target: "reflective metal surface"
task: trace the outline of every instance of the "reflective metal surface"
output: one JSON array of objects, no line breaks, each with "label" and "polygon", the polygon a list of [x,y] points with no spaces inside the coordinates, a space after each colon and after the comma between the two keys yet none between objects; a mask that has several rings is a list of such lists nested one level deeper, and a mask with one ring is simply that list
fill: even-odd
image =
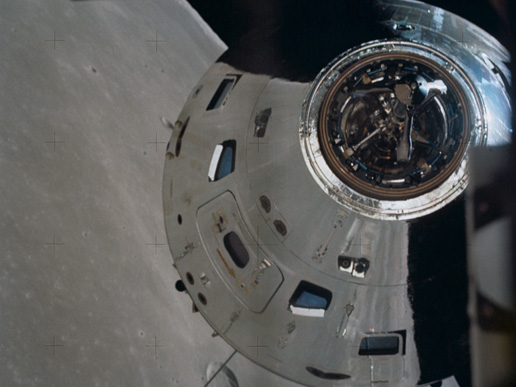
[{"label": "reflective metal surface", "polygon": [[[467,184],[465,153],[470,144],[479,145],[486,134],[481,101],[468,77],[452,60],[441,53],[421,44],[399,41],[379,41],[364,45],[347,53],[323,70],[313,85],[305,104],[302,119],[301,142],[308,166],[321,188],[336,200],[355,210],[375,218],[386,219],[407,219],[423,215],[441,208],[459,195]],[[402,102],[403,86],[410,87],[405,80],[419,75],[423,82],[437,84],[442,90],[423,97],[417,106]],[[405,154],[400,153],[403,142],[407,143]]]},{"label": "reflective metal surface", "polygon": [[420,42],[441,52],[454,61],[468,76],[481,97],[485,116],[485,124],[488,128],[487,145],[500,145],[510,142],[512,130],[511,125],[511,104],[507,92],[510,83],[511,75],[506,65],[510,60],[509,52],[494,38],[479,27],[460,17],[437,7],[432,6],[416,1],[394,0],[378,2],[388,19],[384,21],[384,25],[391,29],[396,36],[404,40]]}]

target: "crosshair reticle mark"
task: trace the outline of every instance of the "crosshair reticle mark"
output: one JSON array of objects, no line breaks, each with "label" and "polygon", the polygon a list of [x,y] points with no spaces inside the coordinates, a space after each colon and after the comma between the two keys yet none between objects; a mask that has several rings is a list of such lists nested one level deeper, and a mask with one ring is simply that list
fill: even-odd
[{"label": "crosshair reticle mark", "polygon": [[259,349],[262,348],[268,348],[268,346],[263,345],[259,345],[259,339],[257,335],[256,340],[256,345],[249,345],[246,347],[251,348],[255,348],[256,350],[256,356],[260,355],[259,354]]},{"label": "crosshair reticle mark", "polygon": [[58,347],[64,347],[64,344],[56,344],[55,339],[55,334],[53,337],[52,344],[46,344],[43,346],[48,347],[52,347],[52,356],[55,356],[55,348]]},{"label": "crosshair reticle mark", "polygon": [[65,144],[65,142],[63,141],[57,141],[56,138],[56,134],[57,133],[53,132],[53,140],[51,141],[45,141],[45,143],[52,144],[53,146],[53,152],[55,152],[56,146],[56,144]]},{"label": "crosshair reticle mark", "polygon": [[155,256],[157,253],[157,247],[160,246],[165,246],[168,244],[162,243],[158,243],[157,240],[157,234],[155,234],[155,239],[154,243],[147,243],[146,245],[150,246],[154,246],[155,248]]},{"label": "crosshair reticle mark", "polygon": [[260,145],[266,144],[267,146],[268,142],[261,141],[261,137],[257,137],[257,141],[251,142],[250,142],[247,144],[257,145],[257,153],[260,153]]},{"label": "crosshair reticle mark", "polygon": [[364,254],[365,252],[365,250],[364,246],[371,246],[371,242],[363,243],[362,240],[362,235],[359,235],[358,238],[359,239],[358,243],[350,243],[350,246],[360,246],[361,254]]},{"label": "crosshair reticle mark", "polygon": [[164,347],[167,345],[159,345],[157,342],[157,338],[158,337],[154,336],[154,343],[152,344],[148,344],[145,346],[149,347],[153,347],[154,349],[154,356],[156,360],[157,358],[157,348],[160,347]]},{"label": "crosshair reticle mark", "polygon": [[155,43],[155,49],[157,53],[158,50],[158,43],[165,42],[165,40],[158,40],[158,34],[156,29],[156,33],[155,38],[154,40],[147,40],[147,42],[154,43]]},{"label": "crosshair reticle mark", "polygon": [[56,247],[56,246],[63,245],[64,245],[64,243],[60,243],[56,242],[56,238],[54,233],[53,236],[53,241],[51,242],[47,242],[43,244],[46,245],[51,245],[53,249],[53,255],[55,255]]},{"label": "crosshair reticle mark", "polygon": [[147,144],[155,144],[156,150],[156,154],[158,151],[158,144],[165,144],[168,142],[164,141],[158,141],[158,135],[156,131],[155,140],[156,141],[148,141]]},{"label": "crosshair reticle mark", "polygon": [[256,255],[257,259],[260,259],[260,255],[261,247],[264,246],[273,246],[278,245],[278,243],[274,243],[270,244],[262,243],[260,241],[260,230],[259,225],[257,225],[256,230],[256,236],[255,234],[256,243],[243,243],[240,245],[245,246],[256,246]]},{"label": "crosshair reticle mark", "polygon": [[64,42],[65,40],[60,39],[56,39],[56,33],[54,28],[53,33],[53,39],[47,40],[44,41],[49,42],[53,42],[53,49],[55,52],[56,48],[56,42]]}]

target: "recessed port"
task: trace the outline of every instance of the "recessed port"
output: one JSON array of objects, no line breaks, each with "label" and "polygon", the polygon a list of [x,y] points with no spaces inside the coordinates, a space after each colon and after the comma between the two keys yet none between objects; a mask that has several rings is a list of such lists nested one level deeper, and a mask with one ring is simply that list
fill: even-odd
[{"label": "recessed port", "polygon": [[268,109],[263,110],[256,115],[255,120],[255,129],[254,136],[257,137],[261,138],[265,136],[265,134],[269,120],[270,116],[272,112],[271,108],[266,108]]},{"label": "recessed port", "polygon": [[189,272],[187,272],[186,275],[187,281],[192,285],[194,285],[194,279],[193,275]]},{"label": "recessed port", "polygon": [[198,298],[200,302],[204,305],[206,305],[207,304],[207,300],[205,296],[201,293],[198,293]]},{"label": "recessed port", "polygon": [[279,220],[275,220],[273,223],[277,231],[280,235],[285,236],[287,233],[287,228],[283,221]]},{"label": "recessed port", "polygon": [[261,206],[266,213],[268,213],[270,212],[272,207],[270,199],[266,196],[265,195],[261,195],[259,199]]},{"label": "recessed port", "polygon": [[184,292],[186,289],[186,288],[182,280],[178,280],[177,282],[176,280],[175,286],[176,290],[180,292]]},{"label": "recessed port", "polygon": [[344,257],[343,256],[339,257],[339,266],[345,269],[347,269],[351,266],[352,260],[352,259],[348,257]]}]

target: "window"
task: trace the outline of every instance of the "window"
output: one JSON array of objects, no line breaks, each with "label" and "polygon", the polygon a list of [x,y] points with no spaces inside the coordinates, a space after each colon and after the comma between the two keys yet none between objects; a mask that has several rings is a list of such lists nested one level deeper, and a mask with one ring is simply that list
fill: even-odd
[{"label": "window", "polygon": [[239,79],[241,75],[230,75],[225,78],[221,83],[217,89],[208,106],[206,109],[207,111],[216,109],[224,105],[229,93]]},{"label": "window", "polygon": [[359,355],[367,356],[382,355],[393,355],[399,352],[399,336],[369,336],[363,338],[360,344]]},{"label": "window", "polygon": [[209,181],[216,181],[230,174],[234,171],[235,166],[236,140],[228,140],[216,146],[213,154],[208,173]]},{"label": "window", "polygon": [[301,281],[291,298],[289,304],[289,309],[293,314],[316,317],[323,317],[330,304],[332,297],[332,293],[328,290],[313,284],[306,281]]},{"label": "window", "polygon": [[232,259],[236,266],[240,268],[244,268],[248,264],[249,260],[249,255],[247,250],[238,235],[234,232],[230,232],[225,235],[223,240],[225,247]]},{"label": "window", "polygon": [[400,330],[396,331],[386,332],[387,333],[393,334],[397,334],[401,336],[402,348],[401,347],[402,355],[405,355],[406,353],[406,330]]}]

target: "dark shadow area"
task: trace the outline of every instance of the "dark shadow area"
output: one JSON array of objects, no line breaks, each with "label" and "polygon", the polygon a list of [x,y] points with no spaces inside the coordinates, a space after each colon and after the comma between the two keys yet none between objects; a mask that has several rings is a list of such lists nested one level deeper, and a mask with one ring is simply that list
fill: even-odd
[{"label": "dark shadow area", "polygon": [[392,37],[392,33],[377,22],[383,19],[373,0],[328,1],[323,3],[315,0],[292,0],[278,1],[268,0],[257,2],[250,0],[224,0],[216,2],[217,6],[211,2],[200,0],[189,1],[213,29],[229,47],[219,60],[245,71],[304,82],[313,80],[320,70],[341,53],[350,48],[370,40]]},{"label": "dark shadow area", "polygon": [[414,314],[414,336],[421,368],[420,384],[428,383],[454,375],[461,387],[471,386],[469,347],[469,321],[467,312],[468,290],[465,219],[465,200],[463,194],[461,197],[435,213],[411,222],[409,230],[409,256],[408,260],[409,276],[409,296]]}]

